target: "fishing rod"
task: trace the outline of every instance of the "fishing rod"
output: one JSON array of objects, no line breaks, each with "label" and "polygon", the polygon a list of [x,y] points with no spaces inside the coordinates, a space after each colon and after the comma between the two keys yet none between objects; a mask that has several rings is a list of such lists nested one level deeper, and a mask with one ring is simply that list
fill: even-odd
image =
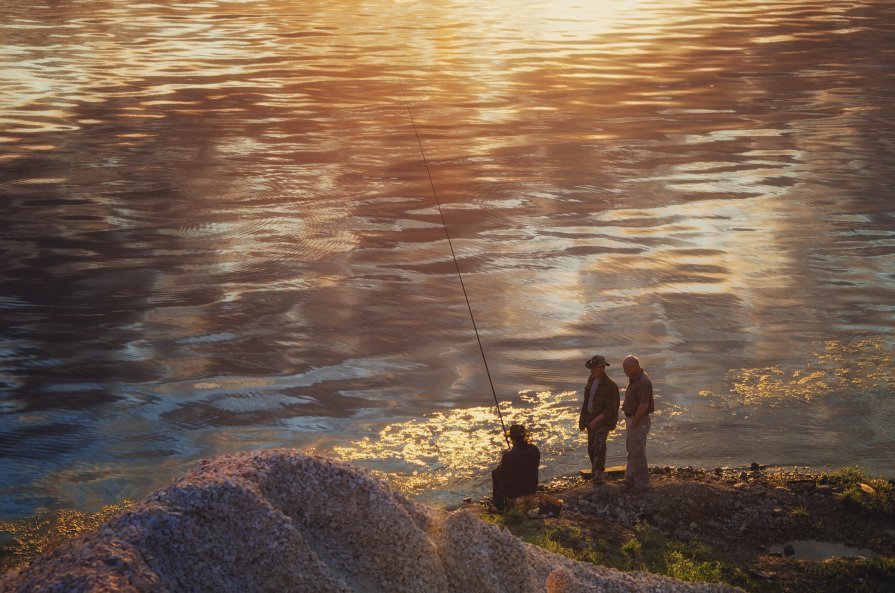
[{"label": "fishing rod", "polygon": [[509,447],[509,439],[491,375],[485,353],[462,276],[442,209],[431,173],[430,167],[422,144],[420,135],[416,126],[410,103],[403,85],[403,81],[399,79],[400,86],[405,103],[419,147],[440,217],[462,291],[466,302],[467,308],[480,351],[486,373],[492,393],[496,409],[507,446]]}]

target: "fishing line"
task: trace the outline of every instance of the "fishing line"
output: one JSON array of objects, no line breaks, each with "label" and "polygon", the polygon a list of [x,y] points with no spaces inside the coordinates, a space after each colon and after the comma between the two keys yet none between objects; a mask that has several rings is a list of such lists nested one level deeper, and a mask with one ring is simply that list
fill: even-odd
[{"label": "fishing line", "polygon": [[487,361],[485,353],[459,266],[442,209],[431,173],[430,168],[413,115],[410,102],[404,88],[403,81],[399,79],[399,82],[404,100],[416,137],[440,217],[462,291],[466,302],[469,315],[475,334],[480,351],[500,422],[507,445],[509,445],[506,428]]}]

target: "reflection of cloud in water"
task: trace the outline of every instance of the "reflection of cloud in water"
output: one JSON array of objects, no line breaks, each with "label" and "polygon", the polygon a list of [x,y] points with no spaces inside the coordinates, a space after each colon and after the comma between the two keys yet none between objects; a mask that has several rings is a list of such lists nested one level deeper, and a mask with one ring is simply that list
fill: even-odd
[{"label": "reflection of cloud in water", "polygon": [[827,341],[822,349],[816,350],[812,355],[814,359],[803,368],[789,371],[778,366],[733,370],[728,373],[728,379],[731,385],[729,393],[719,394],[704,390],[700,395],[736,406],[745,405],[777,405],[795,401],[810,401],[836,395],[840,396],[895,388],[895,374],[893,360],[893,349],[880,338],[844,342],[835,340]]},{"label": "reflection of cloud in water", "polygon": [[[334,447],[325,454],[360,465],[382,468],[389,481],[403,490],[412,491],[430,490],[456,481],[484,474],[493,467],[500,452],[505,446],[494,406],[481,406],[434,413],[423,418],[384,426],[375,437],[364,437],[345,446]],[[556,393],[546,392],[521,392],[517,402],[500,402],[506,426],[515,423],[524,424],[532,434],[532,439],[542,450],[542,460],[581,444],[577,426],[579,406],[578,394],[573,391]]]}]

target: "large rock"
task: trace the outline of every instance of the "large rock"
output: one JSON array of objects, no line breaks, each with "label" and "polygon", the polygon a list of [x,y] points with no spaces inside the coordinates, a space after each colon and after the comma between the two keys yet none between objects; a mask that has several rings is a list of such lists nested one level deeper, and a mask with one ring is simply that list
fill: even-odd
[{"label": "large rock", "polygon": [[626,573],[570,560],[525,543],[469,513],[435,510],[419,505],[363,471],[343,464],[286,449],[230,455],[208,461],[166,488],[153,493],[99,529],[62,545],[22,570],[5,576],[0,586],[3,592],[233,593],[321,593],[376,592],[439,593],[641,591],[727,592],[733,589],[717,585],[693,585],[642,573]]}]

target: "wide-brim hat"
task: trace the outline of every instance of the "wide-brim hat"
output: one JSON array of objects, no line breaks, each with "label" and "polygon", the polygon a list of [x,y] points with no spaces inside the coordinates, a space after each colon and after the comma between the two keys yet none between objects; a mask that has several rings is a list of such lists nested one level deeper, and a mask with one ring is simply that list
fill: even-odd
[{"label": "wide-brim hat", "polygon": [[602,367],[611,366],[606,360],[604,356],[596,355],[584,363],[587,368]]}]

